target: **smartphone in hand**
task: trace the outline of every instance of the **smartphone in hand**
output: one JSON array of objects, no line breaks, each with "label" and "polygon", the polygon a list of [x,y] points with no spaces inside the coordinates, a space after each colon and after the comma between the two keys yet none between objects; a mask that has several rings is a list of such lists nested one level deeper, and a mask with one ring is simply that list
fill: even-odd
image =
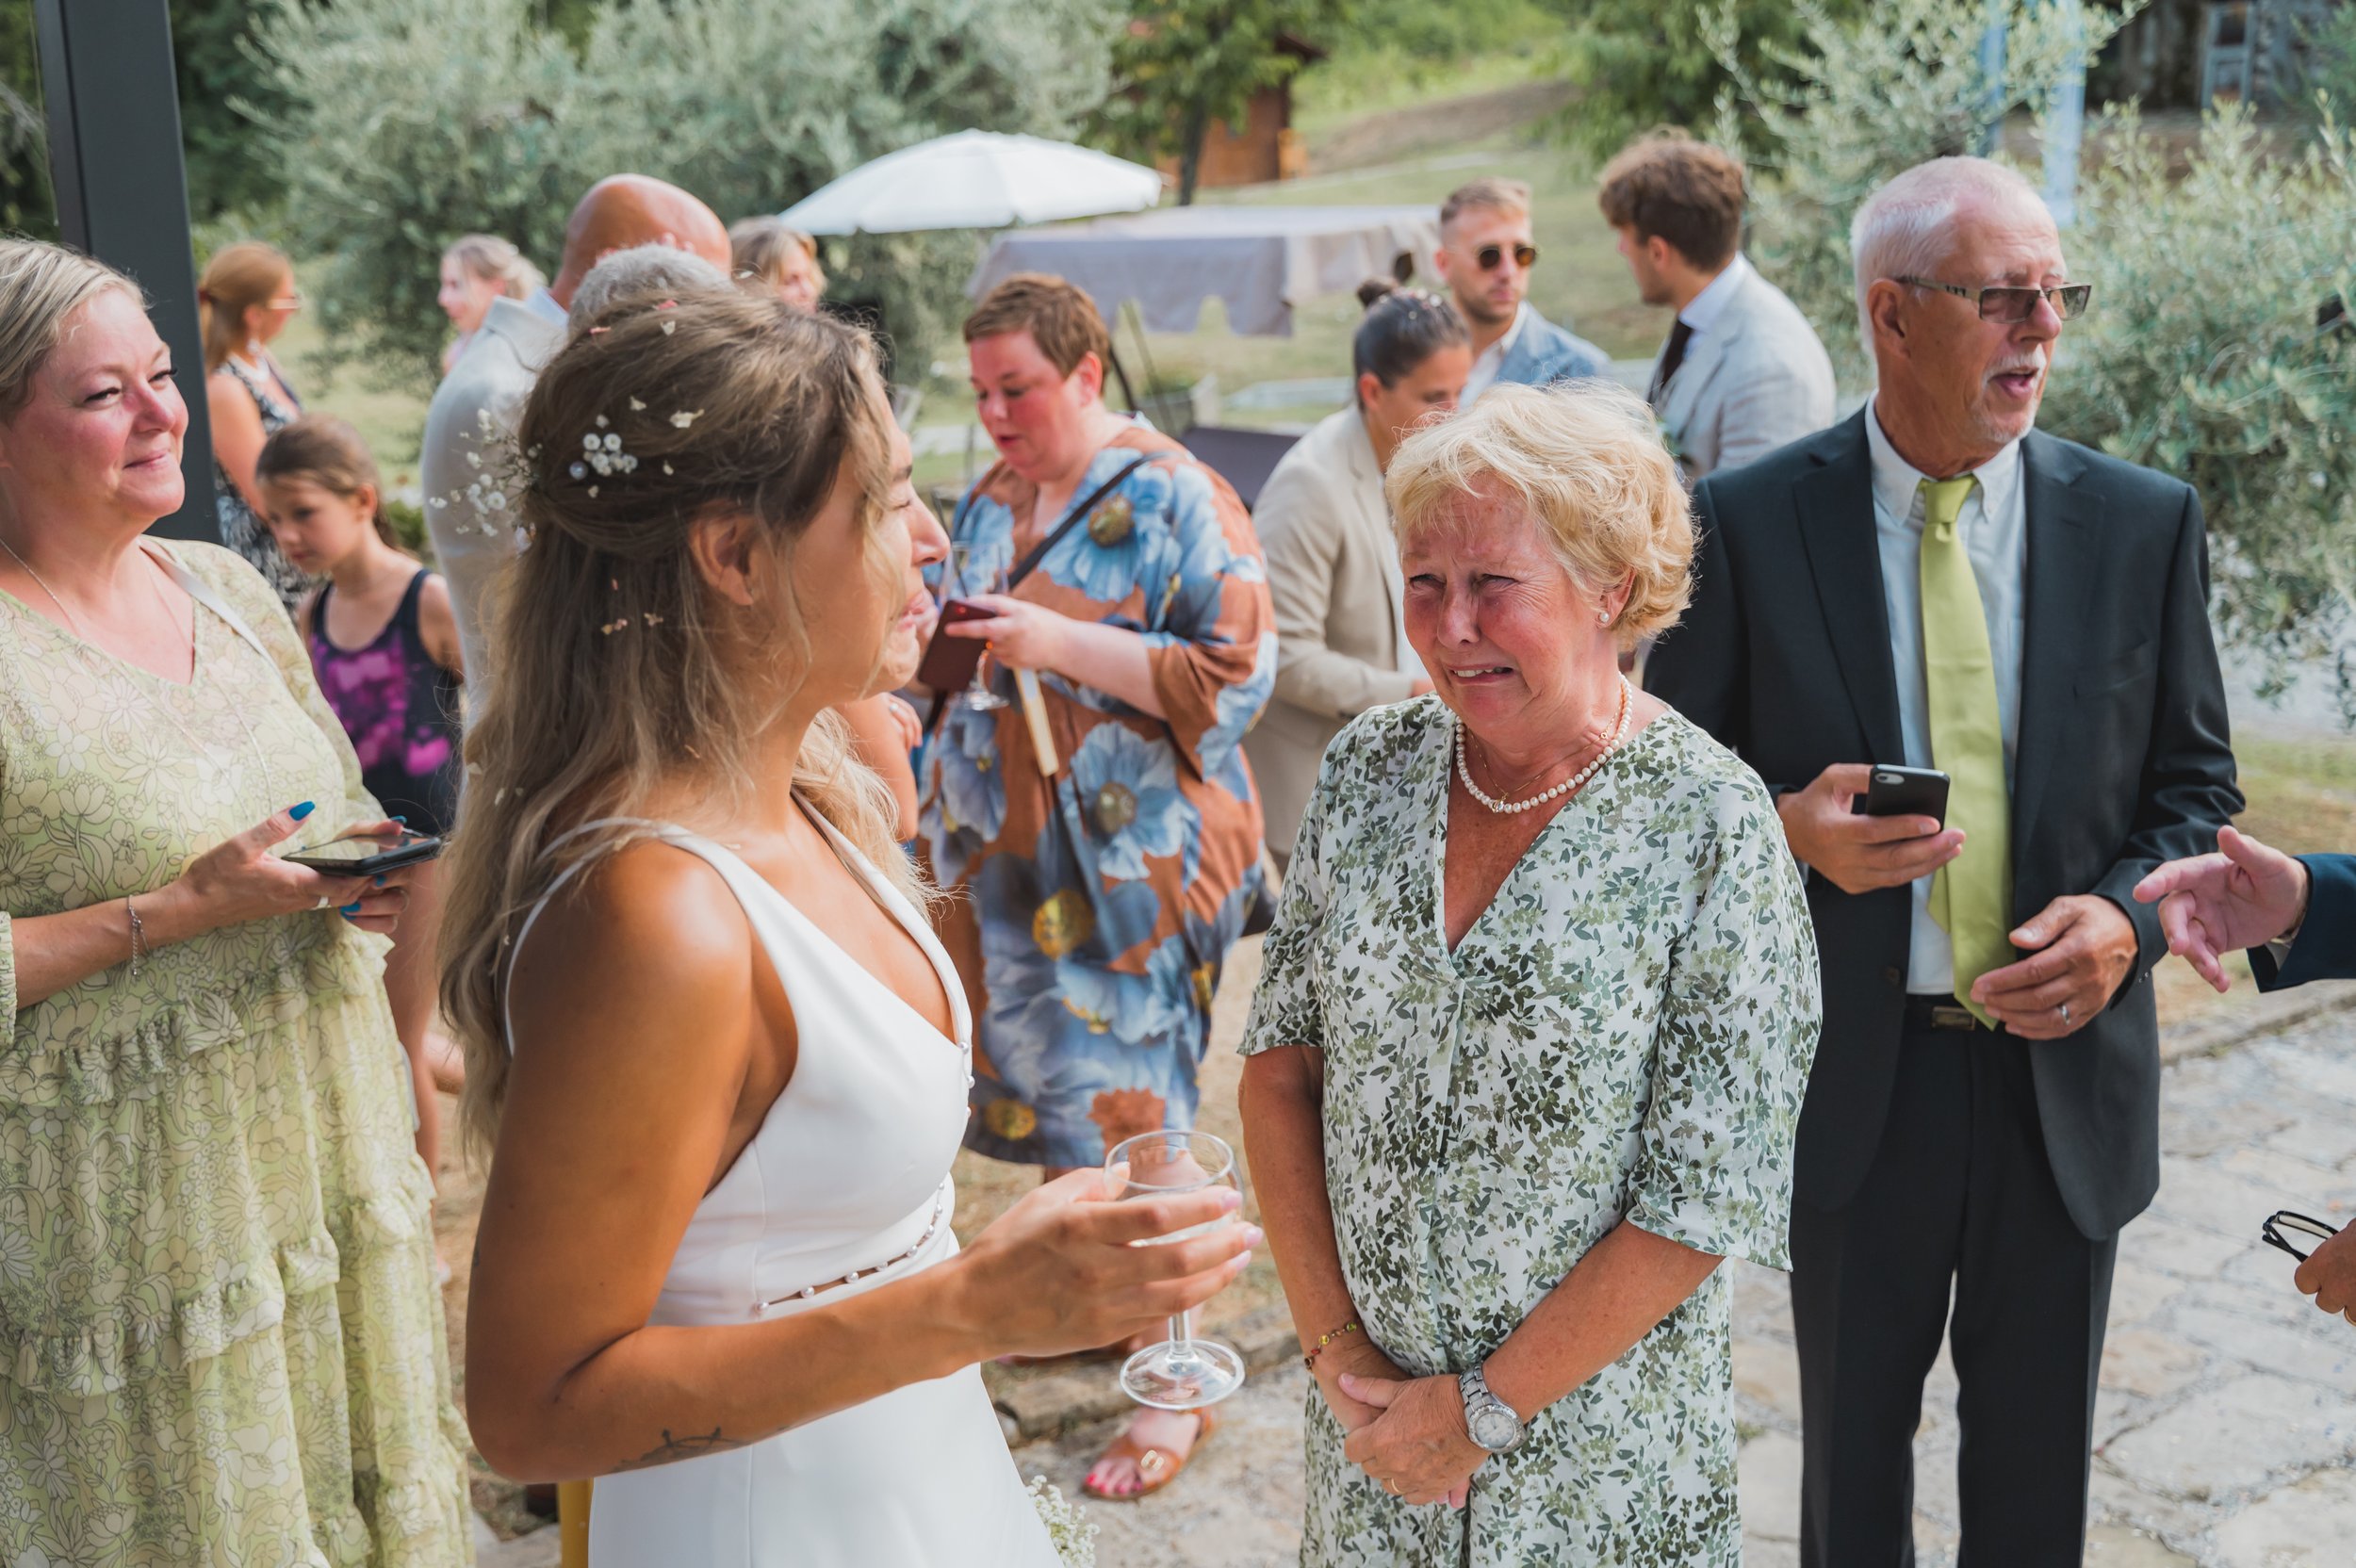
[{"label": "smartphone in hand", "polygon": [[353,835],[336,839],[291,853],[283,858],[289,863],[335,876],[369,876],[438,858],[445,846],[444,838],[403,831],[393,837]]},{"label": "smartphone in hand", "polygon": [[953,638],[943,635],[950,625],[996,618],[995,612],[967,600],[952,598],[943,603],[941,618],[917,671],[916,680],[934,694],[949,694],[962,689],[972,682],[986,649],[982,639]]},{"label": "smartphone in hand", "polygon": [[1938,770],[1875,764],[1871,769],[1869,788],[1853,798],[1852,813],[1874,816],[1918,815],[1932,817],[1944,828],[1950,786],[1950,776]]}]

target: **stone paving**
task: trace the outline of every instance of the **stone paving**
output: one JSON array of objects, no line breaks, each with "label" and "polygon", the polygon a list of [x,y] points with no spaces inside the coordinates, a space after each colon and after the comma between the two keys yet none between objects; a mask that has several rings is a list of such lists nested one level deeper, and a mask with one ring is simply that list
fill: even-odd
[{"label": "stone paving", "polygon": [[[2100,1394],[2088,1563],[2104,1568],[2348,1568],[2356,1547],[2356,1327],[2320,1314],[2290,1285],[2291,1259],[2257,1242],[2259,1221],[2284,1206],[2344,1223],[2356,1210],[2356,1011],[2338,1011],[2217,1054],[2178,1058],[2163,1086],[2163,1186],[2153,1207],[2123,1235]],[[1246,1568],[1294,1560],[1301,1504],[1299,1450],[1303,1374],[1289,1364],[1261,1375],[1226,1408],[1227,1424],[1175,1487],[1138,1505],[1091,1504],[1102,1568]],[[1747,1563],[1761,1568],[1796,1564],[1799,1401],[1783,1276],[1742,1265],[1736,1290],[1736,1355]],[[1943,1355],[1929,1381],[1917,1442],[1918,1547],[1922,1568],[1952,1568],[1955,1545],[1954,1373]],[[1071,1494],[1117,1422],[1017,1450],[1024,1476],[1044,1472]]]}]

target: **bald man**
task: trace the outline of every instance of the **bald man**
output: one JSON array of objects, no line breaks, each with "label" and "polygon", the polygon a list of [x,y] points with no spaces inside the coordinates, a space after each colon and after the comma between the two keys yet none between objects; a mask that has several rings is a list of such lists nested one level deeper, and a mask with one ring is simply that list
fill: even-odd
[{"label": "bald man", "polygon": [[726,228],[709,206],[683,189],[646,176],[621,173],[597,182],[581,199],[568,219],[564,248],[554,281],[524,301],[497,300],[465,354],[442,383],[428,412],[421,466],[429,528],[440,568],[448,579],[460,641],[469,709],[480,713],[493,674],[485,620],[492,586],[515,551],[514,506],[491,508],[475,483],[483,472],[468,457],[485,457],[488,438],[512,436],[537,372],[564,342],[572,297],[593,267],[610,253],[657,243],[688,252],[726,272],[731,257]]}]

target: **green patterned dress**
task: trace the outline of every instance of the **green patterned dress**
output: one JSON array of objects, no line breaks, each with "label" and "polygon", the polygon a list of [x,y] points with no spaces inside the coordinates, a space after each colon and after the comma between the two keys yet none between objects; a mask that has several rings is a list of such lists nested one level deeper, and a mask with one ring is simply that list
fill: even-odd
[{"label": "green patterned dress", "polygon": [[112,658],[0,593],[0,1002],[15,1024],[0,1061],[0,1562],[13,1568],[204,1564],[208,1568],[443,1568],[470,1560],[462,1445],[433,1268],[430,1177],[414,1152],[406,1070],[381,978],[386,943],[324,910],[230,926],[98,974],[20,1010],[11,923],[164,887],[194,856],[303,798],[318,802],[302,842],[380,815],[275,596],[252,567],[223,548],[177,543],[167,548],[235,611],[270,652],[268,660],[205,608],[197,609],[195,678],[181,687]]},{"label": "green patterned dress", "polygon": [[[1414,1377],[1461,1371],[1482,1362],[1608,1231],[1622,1221],[1700,1250],[1785,1267],[1793,1137],[1819,1025],[1818,966],[1801,884],[1764,787],[1735,757],[1673,711],[1644,726],[1548,824],[1451,955],[1440,907],[1454,720],[1435,696],[1368,711],[1330,746],[1289,871],[1242,1051],[1310,1046],[1324,1052],[1323,1151],[1344,1276],[1367,1338]],[[1316,1568],[1726,1565],[1740,1562],[1728,1271],[1720,1269],[1621,1359],[1537,1415],[1526,1444],[1475,1472],[1468,1511],[1402,1504],[1342,1457],[1343,1434],[1314,1386],[1307,1395],[1307,1513],[1301,1561]]]}]

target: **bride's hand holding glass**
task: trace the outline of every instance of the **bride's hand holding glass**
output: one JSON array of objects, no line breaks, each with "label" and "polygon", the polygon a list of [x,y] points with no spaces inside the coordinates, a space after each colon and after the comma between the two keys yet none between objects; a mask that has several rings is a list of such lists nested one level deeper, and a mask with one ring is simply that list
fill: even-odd
[{"label": "bride's hand holding glass", "polygon": [[[1086,1350],[1161,1329],[1169,1319],[1208,1300],[1244,1270],[1263,1234],[1256,1226],[1232,1222],[1241,1200],[1233,1188],[1203,1189],[1122,1202],[1121,1179],[1091,1169],[1073,1172],[1027,1193],[942,1268],[956,1271],[946,1308],[972,1339],[976,1360],[1009,1354],[1050,1356]],[[1187,1238],[1167,1245],[1148,1245],[1175,1233]]]}]

